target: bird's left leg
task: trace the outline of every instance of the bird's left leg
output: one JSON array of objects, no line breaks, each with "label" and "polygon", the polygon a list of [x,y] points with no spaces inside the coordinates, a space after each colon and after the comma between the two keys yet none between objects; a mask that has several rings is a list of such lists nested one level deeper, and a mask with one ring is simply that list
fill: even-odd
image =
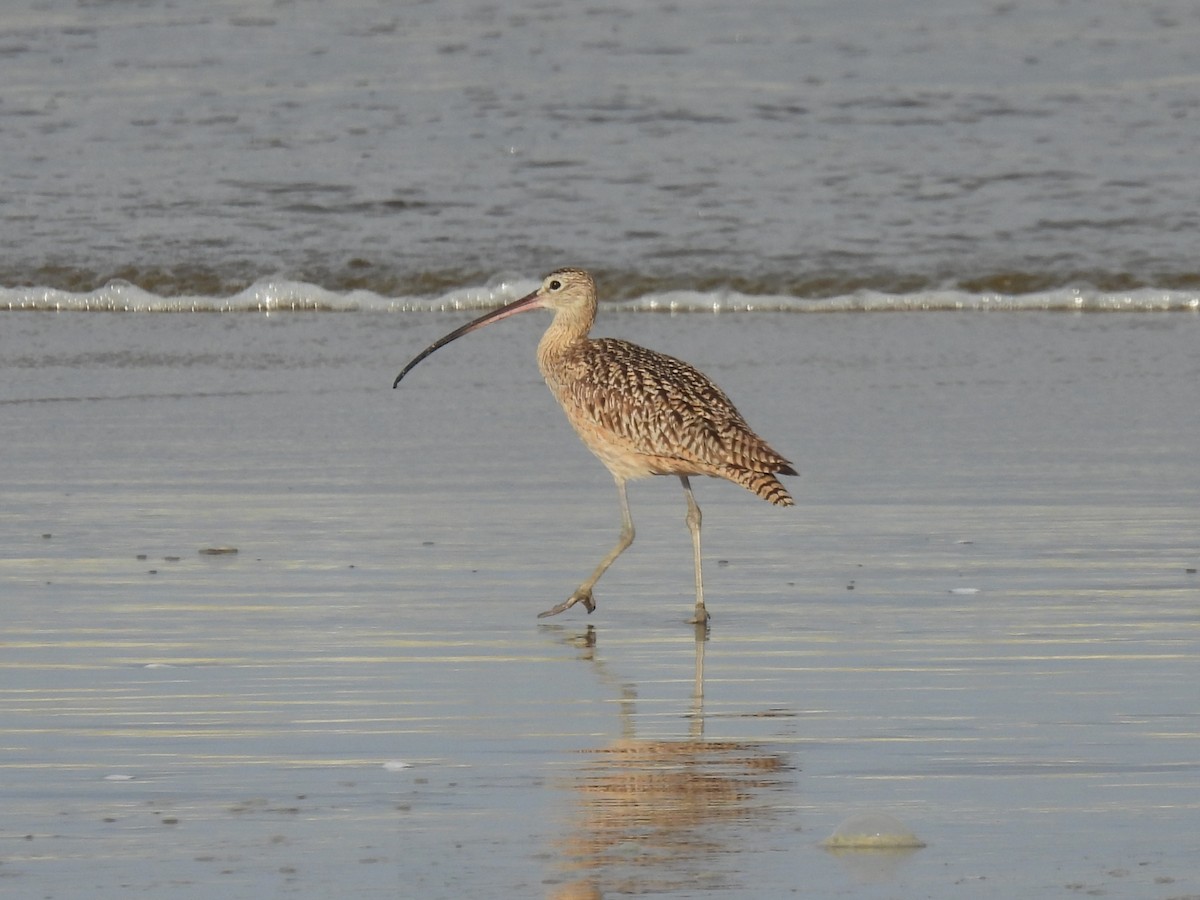
[{"label": "bird's left leg", "polygon": [[680,475],[680,480],[684,489],[688,507],[686,522],[692,537],[694,556],[696,595],[695,614],[688,622],[698,625],[706,624],[710,617],[704,605],[700,536],[702,517],[700,509],[694,498],[688,477]]},{"label": "bird's left leg", "polygon": [[631,545],[634,539],[635,532],[627,500],[625,481],[614,475],[619,498],[622,520],[622,527],[618,542],[597,567],[589,578],[579,586],[573,594],[565,601],[548,610],[539,613],[537,618],[543,618],[559,614],[577,603],[582,603],[589,614],[594,610],[595,606],[592,590],[596,583],[621,553]]}]

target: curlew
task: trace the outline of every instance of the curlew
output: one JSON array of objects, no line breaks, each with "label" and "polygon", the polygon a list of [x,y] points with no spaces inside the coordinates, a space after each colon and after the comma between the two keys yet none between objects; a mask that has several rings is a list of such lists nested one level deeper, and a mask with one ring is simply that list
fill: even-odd
[{"label": "curlew", "polygon": [[775,475],[797,475],[791,464],[752,431],[726,395],[709,378],[680,360],[619,339],[588,337],[597,312],[597,293],[592,276],[580,269],[563,267],[546,276],[536,291],[463,325],[430,345],[405,366],[393,383],[394,389],[410,370],[440,347],[488,324],[536,308],[553,310],[555,316],[537,346],[540,372],[583,443],[602,461],[615,480],[623,523],[617,544],[567,600],[539,614],[539,618],[555,615],[581,602],[590,614],[594,609],[593,587],[621,553],[633,543],[635,533],[626,495],[626,481],[651,475],[676,475],[681,481],[687,504],[686,522],[693,540],[696,600],[692,622],[701,625],[710,619],[704,603],[701,556],[701,512],[692,493],[689,476],[704,475],[730,480],[776,506],[792,506],[794,501]]}]

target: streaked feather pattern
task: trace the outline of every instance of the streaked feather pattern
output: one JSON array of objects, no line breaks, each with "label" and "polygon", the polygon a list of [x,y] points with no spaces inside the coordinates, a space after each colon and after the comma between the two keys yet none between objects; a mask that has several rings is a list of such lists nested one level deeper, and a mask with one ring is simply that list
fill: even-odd
[{"label": "streaked feather pattern", "polygon": [[547,382],[583,441],[609,468],[629,478],[658,474],[705,475],[730,479],[775,505],[792,506],[793,500],[774,474],[797,474],[789,462],[754,433],[723,391],[694,367],[673,357],[613,338],[589,339],[575,332],[567,341],[550,331],[539,348],[539,359]]}]

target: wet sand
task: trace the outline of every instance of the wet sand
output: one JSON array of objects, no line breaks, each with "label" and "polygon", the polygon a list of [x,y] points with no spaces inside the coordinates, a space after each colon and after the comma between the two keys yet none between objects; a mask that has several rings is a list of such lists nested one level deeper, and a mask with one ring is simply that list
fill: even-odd
[{"label": "wet sand", "polygon": [[[5,611],[0,666],[0,895],[19,897],[597,897],[601,896],[1104,897],[1171,898],[1200,895],[1200,718],[1195,689],[1200,653],[1200,415],[1200,320],[1191,315],[661,315],[606,313],[600,329],[692,360],[721,383],[760,433],[798,464],[797,509],[775,510],[730,484],[700,481],[711,635],[701,643],[690,626],[691,558],[679,485],[663,478],[630,486],[637,541],[597,587],[598,611],[537,621],[536,613],[566,596],[614,541],[619,522],[611,480],[572,435],[536,373],[536,318],[475,335],[425,363],[394,393],[387,385],[412,353],[462,319],[461,315],[5,315],[0,410],[4,425],[0,562]],[[819,845],[846,817],[874,809],[894,814],[928,845],[905,854],[831,853]]]}]

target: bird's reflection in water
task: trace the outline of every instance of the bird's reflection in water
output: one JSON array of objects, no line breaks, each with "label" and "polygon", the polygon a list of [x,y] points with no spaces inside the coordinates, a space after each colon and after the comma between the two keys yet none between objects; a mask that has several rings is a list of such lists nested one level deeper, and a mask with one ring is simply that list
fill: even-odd
[{"label": "bird's reflection in water", "polygon": [[[559,783],[572,796],[566,823],[552,846],[562,880],[550,894],[555,898],[595,898],[609,894],[656,893],[731,886],[739,871],[738,850],[750,848],[758,828],[773,819],[778,788],[791,782],[791,768],[786,755],[752,741],[707,739],[704,734],[703,688],[704,630],[697,628],[695,683],[689,710],[681,710],[679,738],[642,739],[636,736],[636,691],[632,685],[620,684],[621,738],[583,753],[576,772]],[[587,633],[571,639],[606,677],[603,662],[595,657],[595,631],[589,626]]]}]

